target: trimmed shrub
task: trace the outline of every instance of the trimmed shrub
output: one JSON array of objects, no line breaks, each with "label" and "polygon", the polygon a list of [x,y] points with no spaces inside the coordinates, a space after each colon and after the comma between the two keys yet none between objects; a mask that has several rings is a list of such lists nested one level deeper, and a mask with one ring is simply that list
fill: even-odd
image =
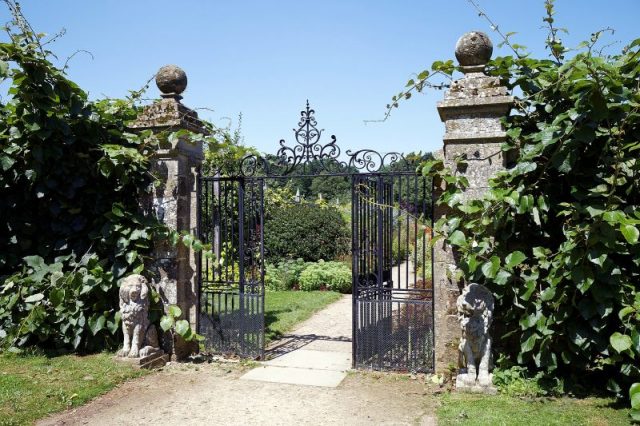
[{"label": "trimmed shrub", "polygon": [[307,265],[302,259],[297,259],[295,260],[288,260],[279,262],[277,265],[271,264],[266,264],[265,283],[266,289],[274,291],[290,290],[297,286],[299,282],[300,275]]},{"label": "trimmed shrub", "polygon": [[351,289],[351,282],[352,276],[350,267],[342,262],[328,262],[321,261],[314,263],[309,264],[300,275],[300,290],[310,291],[324,289],[345,293],[349,293]]},{"label": "trimmed shrub", "polygon": [[337,209],[330,207],[321,208],[317,206],[305,204],[295,204],[276,208],[265,222],[264,242],[268,260],[274,261],[300,258],[305,261],[332,260],[348,251],[349,241],[349,235],[346,223]]}]

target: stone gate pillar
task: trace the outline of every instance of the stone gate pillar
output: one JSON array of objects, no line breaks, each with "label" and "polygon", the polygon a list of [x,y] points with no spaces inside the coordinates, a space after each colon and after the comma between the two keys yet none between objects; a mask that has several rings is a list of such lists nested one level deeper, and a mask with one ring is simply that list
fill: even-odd
[{"label": "stone gate pillar", "polygon": [[[501,150],[501,143],[507,138],[500,121],[509,113],[513,100],[507,93],[507,88],[500,85],[499,78],[487,76],[484,71],[493,51],[492,43],[486,34],[479,32],[470,32],[463,35],[457,42],[455,54],[465,76],[453,82],[449,91],[445,93],[444,100],[438,103],[437,107],[441,120],[445,123],[444,147],[434,155],[444,160],[445,165],[455,171],[455,158],[462,156],[466,158],[468,165],[466,170],[457,171],[469,179],[469,187],[463,195],[468,199],[476,198],[486,192],[489,178],[506,167],[504,154]],[[441,373],[447,371],[450,366],[458,367],[458,346],[461,335],[460,325],[457,317],[456,300],[460,294],[463,284],[457,276],[456,256],[451,246],[440,240],[434,248],[434,288],[436,372]],[[435,206],[434,222],[447,213],[446,207]]]},{"label": "stone gate pillar", "polygon": [[[156,185],[153,189],[151,199],[147,201],[145,207],[172,230],[195,233],[196,227],[197,197],[196,192],[197,174],[204,158],[202,142],[192,143],[182,138],[172,141],[162,138],[159,148],[152,157],[151,170],[157,180]],[[151,260],[148,266],[153,284],[158,290],[166,303],[178,305],[194,331],[196,330],[197,304],[196,255],[193,250],[180,243],[173,245],[167,241],[155,241]],[[156,76],[156,83],[161,92],[161,99],[146,107],[131,128],[136,131],[149,129],[156,133],[177,131],[182,129],[205,135],[206,131],[196,112],[181,104],[181,94],[187,87],[187,77],[183,70],[173,65],[161,67]],[[194,345],[178,338],[173,349],[168,341],[168,350],[172,349],[178,359],[188,356],[194,350]]]}]

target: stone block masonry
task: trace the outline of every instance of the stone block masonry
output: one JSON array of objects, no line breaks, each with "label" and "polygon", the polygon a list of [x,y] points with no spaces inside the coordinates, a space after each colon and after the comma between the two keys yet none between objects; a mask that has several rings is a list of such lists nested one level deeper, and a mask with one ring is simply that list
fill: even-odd
[{"label": "stone block masonry", "polygon": [[[175,142],[164,141],[152,158],[151,171],[157,179],[151,198],[144,201],[145,207],[172,230],[195,233],[197,221],[197,196],[196,189],[198,172],[204,159],[203,147],[201,142],[195,144],[180,138]],[[197,309],[197,257],[193,250],[182,244],[174,246],[167,241],[155,241],[151,262],[147,267],[151,275],[152,283],[160,293],[166,305],[178,305],[183,313],[183,318],[189,321],[192,329],[196,331]],[[156,83],[161,92],[161,99],[146,107],[132,126],[133,131],[150,129],[154,132],[188,130],[192,132],[206,134],[206,130],[195,112],[181,103],[181,93],[187,88],[187,75],[178,67],[170,65],[161,68],[156,77]],[[165,342],[165,349],[180,359],[185,358],[195,349],[194,344],[179,339],[175,342]]]},{"label": "stone block masonry", "polygon": [[[464,157],[467,161],[467,169],[459,172],[469,179],[469,187],[463,195],[467,200],[481,196],[488,188],[488,180],[498,172],[506,168],[506,160],[500,145],[507,138],[500,121],[509,113],[514,99],[508,95],[507,88],[501,85],[498,77],[487,76],[484,71],[493,51],[492,43],[486,34],[479,32],[468,32],[460,38],[456,46],[456,57],[465,76],[452,83],[451,87],[437,107],[441,119],[445,125],[442,150],[435,154],[451,169],[455,169],[456,158]],[[456,301],[464,285],[457,277],[457,263],[456,254],[452,247],[440,240],[434,248],[434,269],[433,274],[435,298],[434,302],[435,330],[436,372],[441,373],[448,371],[451,366],[458,367],[459,352],[458,348],[461,335],[460,323],[457,317]],[[447,213],[447,207],[436,206],[434,210],[434,222]],[[439,195],[436,187],[435,198]]]}]

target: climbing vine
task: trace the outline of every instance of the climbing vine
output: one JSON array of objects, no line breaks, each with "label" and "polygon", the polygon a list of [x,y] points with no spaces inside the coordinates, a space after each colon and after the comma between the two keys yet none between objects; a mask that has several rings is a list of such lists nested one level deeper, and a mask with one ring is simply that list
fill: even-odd
[{"label": "climbing vine", "polygon": [[[539,59],[526,55],[498,57],[489,63],[488,73],[500,78],[516,97],[514,109],[504,122],[508,138],[501,149],[518,153],[515,166],[495,177],[483,198],[464,203],[460,194],[469,184],[459,170],[465,170],[464,158],[450,169],[437,159],[424,164],[421,171],[437,180],[443,191],[437,203],[448,207],[448,213],[437,222],[438,238],[443,238],[460,253],[460,278],[466,282],[479,282],[491,289],[496,298],[496,323],[501,324],[500,349],[519,364],[565,377],[585,377],[602,381],[610,391],[622,396],[633,382],[640,381],[640,240],[639,150],[640,145],[640,39],[634,40],[617,54],[605,55],[596,49],[604,31],[594,33],[589,41],[581,44],[570,60],[554,26],[553,3],[547,1],[550,59]],[[637,401],[640,390],[636,384],[628,394]]]},{"label": "climbing vine", "polygon": [[118,302],[118,281],[126,275],[143,272],[154,238],[170,238],[175,243],[179,240],[200,250],[204,247],[189,235],[172,233],[141,207],[140,201],[149,195],[156,181],[150,170],[149,157],[161,140],[180,138],[202,139],[212,152],[228,143],[213,126],[208,125],[210,136],[179,131],[154,134],[150,131],[131,132],[127,126],[137,117],[141,92],[132,92],[127,99],[90,100],[85,92],[66,76],[66,68],[54,66],[55,55],[46,49],[45,35],[34,32],[13,0],[4,0],[14,19],[5,28],[5,37],[0,43],[0,80],[6,91],[0,101],[0,266],[0,348],[10,347],[15,351],[30,345],[81,350],[92,350],[114,345],[119,328]]}]

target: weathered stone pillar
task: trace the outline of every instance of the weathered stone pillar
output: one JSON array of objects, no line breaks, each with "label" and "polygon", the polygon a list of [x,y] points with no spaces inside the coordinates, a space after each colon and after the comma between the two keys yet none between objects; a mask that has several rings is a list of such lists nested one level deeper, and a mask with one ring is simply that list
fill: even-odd
[{"label": "weathered stone pillar", "polygon": [[[202,142],[192,143],[183,137],[172,140],[161,138],[160,148],[152,157],[151,170],[158,181],[146,206],[159,219],[172,230],[196,233],[197,196],[196,192],[197,174],[204,158]],[[178,305],[194,331],[196,330],[197,306],[196,254],[189,248],[182,244],[173,245],[167,241],[155,241],[151,262],[148,266],[153,285],[158,289],[166,304]],[[172,65],[160,68],[156,77],[156,83],[161,92],[162,99],[146,107],[132,126],[133,130],[139,131],[149,129],[155,133],[176,131],[184,129],[192,132],[205,134],[206,131],[196,113],[182,104],[180,95],[187,87],[187,77],[183,70]],[[175,347],[171,348],[171,341],[166,343],[178,359],[184,358],[198,347],[179,339],[175,343]]]},{"label": "weathered stone pillar", "polygon": [[[446,166],[455,171],[455,159],[462,156],[467,159],[468,167],[457,172],[466,176],[469,181],[469,187],[463,195],[468,199],[476,198],[486,191],[489,178],[507,166],[500,144],[507,138],[500,121],[510,110],[513,100],[507,93],[506,87],[500,86],[499,78],[485,75],[484,70],[493,50],[492,43],[486,34],[479,32],[465,33],[458,41],[455,53],[464,75],[461,79],[454,81],[442,101],[437,106],[441,119],[445,123],[444,148],[435,155],[443,159]],[[440,373],[447,371],[450,366],[458,367],[458,346],[461,335],[460,323],[457,317],[456,300],[460,293],[463,285],[457,273],[456,256],[451,246],[440,240],[434,249],[435,331],[436,371]],[[435,206],[435,221],[447,213],[446,207]]]}]

